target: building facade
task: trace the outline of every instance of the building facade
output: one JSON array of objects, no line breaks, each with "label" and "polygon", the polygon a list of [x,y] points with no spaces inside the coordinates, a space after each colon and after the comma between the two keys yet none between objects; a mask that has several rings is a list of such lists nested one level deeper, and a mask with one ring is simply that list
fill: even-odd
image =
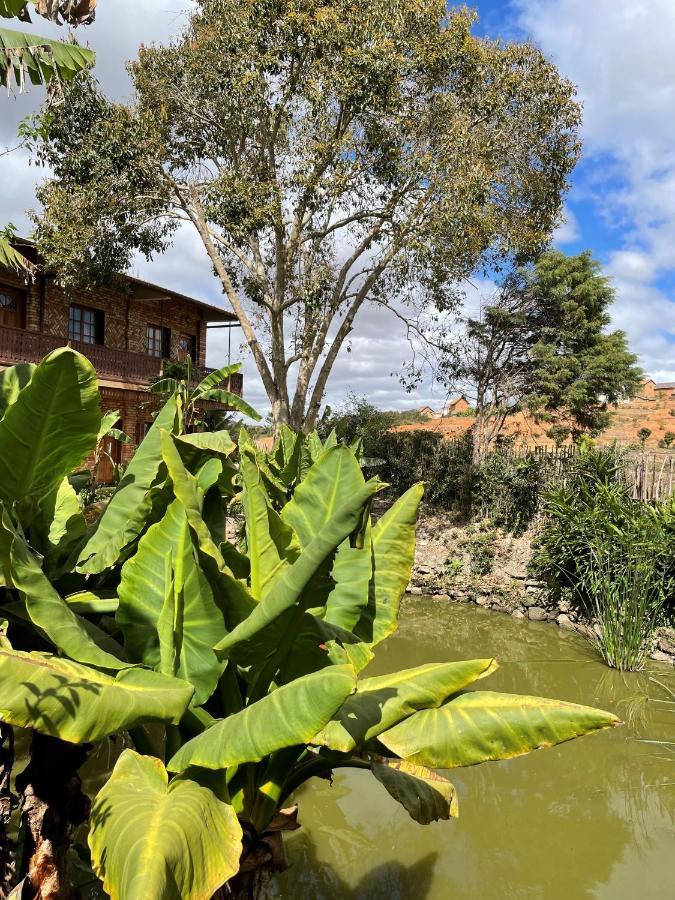
[{"label": "building facade", "polygon": [[[87,357],[95,367],[99,378],[102,411],[119,409],[122,429],[131,439],[127,445],[110,440],[106,450],[115,462],[128,462],[151,423],[154,403],[148,393],[150,384],[161,374],[166,361],[184,361],[189,355],[200,371],[205,372],[207,326],[226,328],[238,325],[236,317],[219,308],[165,288],[124,275],[117,287],[86,290],[62,289],[52,277],[38,269],[32,278],[26,279],[20,274],[0,267],[0,369],[23,361],[37,363],[48,353],[60,346],[69,345]],[[227,388],[234,394],[243,395],[242,375],[233,375]],[[33,251],[22,246],[21,251],[28,255]],[[106,480],[105,466],[102,480]]]}]

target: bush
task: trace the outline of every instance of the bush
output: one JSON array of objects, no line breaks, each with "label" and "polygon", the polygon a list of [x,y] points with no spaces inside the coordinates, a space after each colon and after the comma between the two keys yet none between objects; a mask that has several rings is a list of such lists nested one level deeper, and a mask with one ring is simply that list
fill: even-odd
[{"label": "bush", "polygon": [[544,460],[532,453],[522,457],[515,456],[508,448],[499,448],[489,453],[485,461],[476,471],[474,481],[474,510],[484,516],[488,516],[497,525],[515,532],[523,532],[533,520],[538,510],[541,493],[544,486]]},{"label": "bush", "polygon": [[471,574],[480,576],[489,574],[493,568],[495,553],[495,532],[485,522],[468,530],[466,538],[459,545],[460,549],[465,550],[469,555],[471,566]]},{"label": "bush", "polygon": [[538,575],[546,577],[558,593],[566,593],[599,622],[601,651],[609,664],[621,668],[638,668],[641,664],[650,634],[662,615],[672,615],[675,584],[675,502],[647,504],[632,498],[625,480],[622,456],[613,448],[585,450],[571,463],[565,485],[548,494],[544,503],[545,525],[538,539],[531,566]]}]

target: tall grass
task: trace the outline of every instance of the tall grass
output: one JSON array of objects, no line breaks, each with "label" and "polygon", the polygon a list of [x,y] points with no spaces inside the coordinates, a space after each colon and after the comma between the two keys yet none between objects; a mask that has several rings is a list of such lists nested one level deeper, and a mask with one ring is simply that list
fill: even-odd
[{"label": "tall grass", "polygon": [[574,600],[596,624],[596,641],[603,657],[609,665],[622,670],[634,670],[642,667],[655,626],[672,614],[675,589],[675,506],[672,500],[665,503],[643,503],[632,498],[625,481],[620,458],[613,460],[607,451],[588,450],[570,471],[565,485],[549,494],[544,503],[545,520],[532,563],[534,570],[548,579],[553,588]]},{"label": "tall grass", "polygon": [[654,625],[659,621],[665,602],[663,579],[650,556],[638,556],[632,551],[618,562],[605,554],[599,557],[594,551],[587,572],[583,573],[583,593],[590,601],[597,628],[595,639],[598,649],[607,665],[622,671],[635,671],[643,667]]}]

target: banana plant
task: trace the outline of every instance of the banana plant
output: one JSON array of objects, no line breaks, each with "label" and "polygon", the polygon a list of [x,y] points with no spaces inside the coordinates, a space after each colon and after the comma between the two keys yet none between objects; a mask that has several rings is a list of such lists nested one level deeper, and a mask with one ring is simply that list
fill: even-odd
[{"label": "banana plant", "polygon": [[256,420],[260,420],[260,415],[238,395],[222,387],[223,382],[229,383],[230,377],[241,369],[241,363],[228,365],[209,373],[197,382],[198,371],[189,356],[184,363],[168,363],[169,374],[155,381],[151,388],[152,394],[168,397],[174,396],[180,398],[183,419],[182,428],[186,433],[204,424],[203,415],[203,404],[210,402],[225,404],[231,409]]},{"label": "banana plant", "polygon": [[[366,480],[353,450],[330,441],[319,448],[301,478],[295,473],[287,499],[270,491],[266,463],[243,431],[237,447],[227,434],[182,433],[184,393],[180,388],[167,400],[98,523],[52,565],[31,537],[44,502],[95,441],[100,421],[91,392],[89,363],[69,349],[47,358],[8,405],[0,425],[0,449],[16,458],[18,443],[29,451],[32,464],[17,473],[0,463],[0,563],[3,580],[0,613],[8,620],[0,641],[1,721],[77,746],[123,734],[122,750],[109,778],[92,802],[87,835],[91,866],[112,900],[208,899],[227,883],[229,896],[258,896],[275,868],[283,867],[283,831],[298,827],[294,795],[303,783],[345,767],[365,769],[421,824],[457,816],[457,797],[450,779],[436,771],[516,756],[618,724],[611,713],[559,701],[475,689],[498,665],[492,658],[422,665],[388,675],[369,677],[365,671],[379,645],[397,629],[399,606],[411,573],[422,485],[413,486],[374,523],[370,503],[384,485],[376,478]],[[59,404],[63,426],[53,421],[47,445],[26,425],[26,411],[47,417],[51,401],[42,388],[62,370],[71,372],[70,386]],[[223,512],[236,494],[243,513],[244,530],[236,546],[224,537]],[[25,504],[24,486],[35,500]],[[81,440],[72,437],[78,420]]]}]

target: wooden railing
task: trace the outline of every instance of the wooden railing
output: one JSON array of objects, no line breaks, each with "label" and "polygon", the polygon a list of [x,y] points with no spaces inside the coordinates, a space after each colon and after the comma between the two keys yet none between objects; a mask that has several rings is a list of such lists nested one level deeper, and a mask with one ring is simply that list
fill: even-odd
[{"label": "wooden railing", "polygon": [[[161,374],[162,359],[144,354],[74,341],[70,341],[70,345],[90,360],[100,378],[147,385]],[[51,351],[67,344],[67,340],[60,336],[0,326],[0,364],[10,365],[21,362],[37,363]],[[223,386],[241,397],[243,389],[243,377],[239,372],[229,377],[229,385]],[[199,378],[213,370],[203,369],[199,371]]]}]

